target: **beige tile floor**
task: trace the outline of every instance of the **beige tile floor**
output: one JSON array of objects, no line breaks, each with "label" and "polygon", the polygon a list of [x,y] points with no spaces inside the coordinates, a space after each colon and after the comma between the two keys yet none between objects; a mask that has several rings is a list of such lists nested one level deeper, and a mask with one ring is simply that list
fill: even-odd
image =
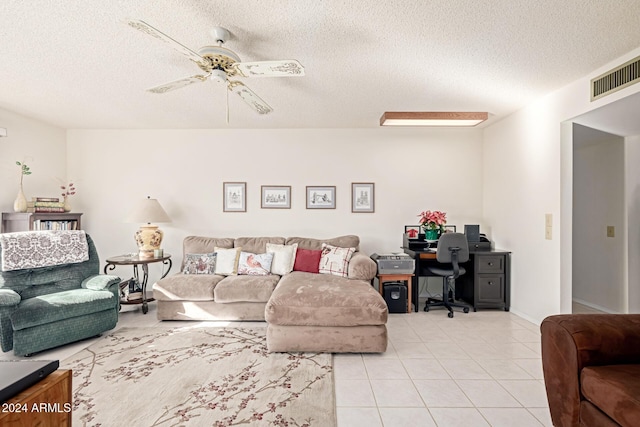
[{"label": "beige tile floor", "polygon": [[[497,310],[489,310],[467,313],[457,313],[451,320],[443,310],[433,310],[428,313],[391,314],[388,324],[389,336],[388,352],[381,354],[344,354],[334,356],[337,415],[339,427],[412,426],[464,427],[484,426],[507,427],[551,426],[545,394],[540,355],[540,334],[537,326],[511,313]],[[165,326],[173,324],[184,326],[186,322],[159,322],[156,318],[155,303],[151,303],[149,313],[143,316],[139,306],[124,306],[117,327],[150,327],[161,323]],[[95,338],[37,354],[33,358],[62,360],[102,338]],[[13,352],[1,354],[0,359],[15,359]]]}]

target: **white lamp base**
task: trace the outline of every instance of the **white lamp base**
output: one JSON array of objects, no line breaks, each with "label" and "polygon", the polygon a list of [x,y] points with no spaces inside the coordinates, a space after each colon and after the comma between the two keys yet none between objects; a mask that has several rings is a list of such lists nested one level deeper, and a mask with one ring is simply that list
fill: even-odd
[{"label": "white lamp base", "polygon": [[154,258],[154,250],[160,249],[160,247],[163,237],[163,232],[156,225],[148,224],[140,227],[140,229],[135,233],[134,237],[139,249],[139,254],[137,255],[141,258]]}]

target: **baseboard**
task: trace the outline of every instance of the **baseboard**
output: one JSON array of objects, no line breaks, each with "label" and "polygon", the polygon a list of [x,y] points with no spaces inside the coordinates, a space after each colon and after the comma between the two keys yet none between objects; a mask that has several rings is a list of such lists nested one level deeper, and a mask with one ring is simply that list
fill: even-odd
[{"label": "baseboard", "polygon": [[602,312],[612,314],[617,314],[617,312],[611,310],[605,307],[600,306],[596,304],[576,298],[572,298],[572,302],[574,302]]}]

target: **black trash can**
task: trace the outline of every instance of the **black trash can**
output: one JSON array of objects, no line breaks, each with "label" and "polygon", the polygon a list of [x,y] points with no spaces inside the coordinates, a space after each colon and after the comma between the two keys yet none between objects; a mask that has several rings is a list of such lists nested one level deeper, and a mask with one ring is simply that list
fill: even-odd
[{"label": "black trash can", "polygon": [[407,313],[407,286],[400,282],[386,282],[383,284],[384,288],[384,298],[387,304],[389,313]]}]

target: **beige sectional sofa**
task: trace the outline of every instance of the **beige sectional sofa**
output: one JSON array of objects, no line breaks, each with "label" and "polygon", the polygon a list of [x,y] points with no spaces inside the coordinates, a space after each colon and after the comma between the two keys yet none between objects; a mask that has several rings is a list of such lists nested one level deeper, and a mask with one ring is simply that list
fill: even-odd
[{"label": "beige sectional sofa", "polygon": [[[154,297],[157,301],[159,320],[198,320],[267,321],[267,343],[269,351],[386,352],[387,340],[386,324],[388,313],[385,301],[370,284],[377,271],[376,263],[359,251],[359,237],[351,235],[328,239],[268,237],[217,238],[197,236],[185,237],[183,244],[183,260],[180,272],[160,280],[153,285]],[[185,264],[188,254],[207,254],[234,248],[245,253],[262,254],[267,253],[267,246],[282,245],[287,249],[297,248],[298,252],[323,250],[323,244],[341,248],[355,249],[344,269],[345,276],[294,270],[281,275],[203,274],[185,274]]]}]

